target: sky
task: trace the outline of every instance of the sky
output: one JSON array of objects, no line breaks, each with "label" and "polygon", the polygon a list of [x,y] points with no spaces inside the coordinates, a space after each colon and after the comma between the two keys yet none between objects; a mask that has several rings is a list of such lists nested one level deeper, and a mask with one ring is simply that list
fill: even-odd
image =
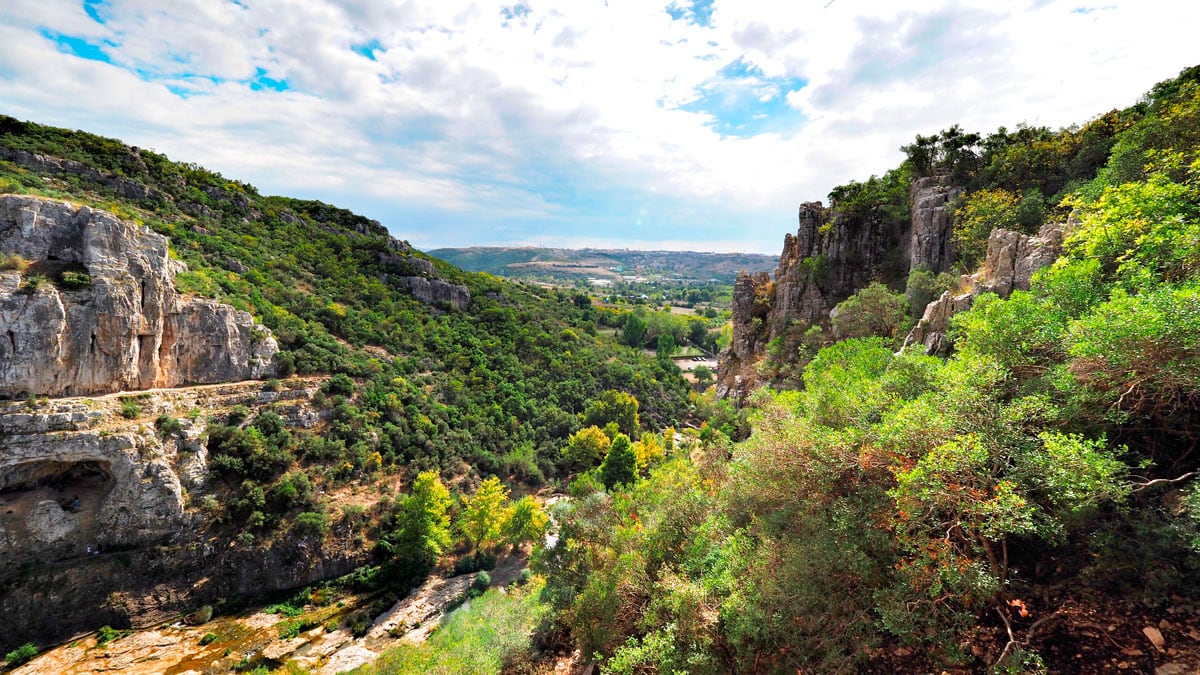
[{"label": "sky", "polygon": [[1182,0],[1055,0],[956,2],[933,0],[508,0],[504,2],[390,0],[0,0],[0,114],[115,137],[253,184],[264,193],[316,199],[361,212],[417,246],[524,245],[777,253],[801,202],[824,199],[833,186],[884,172],[902,161],[901,145],[956,123],[982,133],[1021,122],[1060,128],[1133,103],[1154,84],[1200,62],[1200,3]]}]

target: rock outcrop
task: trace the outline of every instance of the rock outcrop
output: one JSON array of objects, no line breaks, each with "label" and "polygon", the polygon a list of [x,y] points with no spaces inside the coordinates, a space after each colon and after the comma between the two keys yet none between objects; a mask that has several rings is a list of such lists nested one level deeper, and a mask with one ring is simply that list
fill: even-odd
[{"label": "rock outcrop", "polygon": [[928,354],[946,355],[952,346],[946,338],[950,317],[971,307],[975,298],[984,293],[994,293],[1005,298],[1015,290],[1028,290],[1034,272],[1054,262],[1060,256],[1067,226],[1060,224],[1049,224],[1042,227],[1036,237],[1004,229],[993,230],[989,237],[985,262],[979,273],[961,276],[959,292],[945,291],[940,298],[927,305],[922,317],[906,338],[904,346],[923,345]]},{"label": "rock outcrop", "polygon": [[[129,397],[112,395],[93,399],[58,399],[39,403],[0,403],[0,573],[18,563],[83,555],[88,548],[126,548],[147,545],[168,539],[186,526],[184,491],[203,492],[207,479],[207,452],[202,437],[206,424],[205,418],[188,419],[188,411],[204,409],[212,413],[239,405],[257,408],[270,404],[292,428],[312,427],[320,420],[308,403],[312,387],[265,392],[257,382],[169,390]],[[161,433],[150,422],[162,413],[178,418],[179,432]],[[131,400],[139,412],[131,420],[125,407]]]},{"label": "rock outcrop", "polygon": [[464,286],[454,284],[438,279],[427,279],[423,277],[400,277],[399,281],[411,294],[415,298],[423,303],[433,305],[445,303],[460,308],[470,303],[470,291]]},{"label": "rock outcrop", "polygon": [[950,268],[955,259],[951,238],[952,220],[950,202],[962,193],[962,189],[950,183],[948,176],[932,176],[914,180],[912,187],[912,220],[909,250],[909,269],[923,267],[935,271],[943,271]]},{"label": "rock outcrop", "polygon": [[457,309],[469,304],[471,299],[470,290],[465,286],[451,283],[439,278],[435,267],[430,260],[411,255],[411,248],[404,242],[398,242],[403,246],[388,246],[392,250],[396,251],[400,254],[378,253],[377,258],[383,271],[381,277],[386,280],[393,280],[408,291],[413,297],[423,303],[431,305],[445,304]]},{"label": "rock outcrop", "polygon": [[0,270],[0,397],[77,395],[253,379],[269,374],[278,346],[270,332],[247,313],[213,301],[183,297],[174,289],[174,275],[187,267],[169,257],[167,238],[106,212],[43,198],[7,195],[0,197],[0,252],[21,261],[17,269]]},{"label": "rock outcrop", "polygon": [[809,326],[827,323],[831,309],[858,290],[879,279],[901,286],[910,269],[923,266],[936,273],[948,269],[955,260],[950,238],[951,226],[950,202],[962,191],[943,175],[915,180],[911,187],[910,223],[901,225],[880,216],[850,216],[816,202],[803,203],[799,210],[799,227],[795,235],[787,234],[773,281],[764,274],[738,276],[733,299],[733,334],[730,347],[722,356],[717,376],[719,395],[741,399],[763,380],[757,368],[771,342],[781,338],[790,351]]},{"label": "rock outcrop", "polygon": [[[313,543],[290,539],[277,541],[269,549],[215,544],[199,505],[219,493],[219,485],[210,483],[204,435],[209,415],[219,416],[244,405],[253,414],[270,406],[290,428],[316,427],[322,416],[309,402],[322,381],[310,378],[276,391],[267,391],[256,381],[151,391],[132,398],[122,395],[0,403],[0,615],[24,617],[0,639],[0,648],[28,641],[52,641],[108,623],[114,625],[156,623],[204,602],[286,588],[347,572],[366,561],[365,551],[348,543],[353,533],[347,532],[339,550],[325,551]],[[159,431],[153,421],[164,413],[178,420],[179,430]],[[130,416],[130,401],[138,412]]]}]

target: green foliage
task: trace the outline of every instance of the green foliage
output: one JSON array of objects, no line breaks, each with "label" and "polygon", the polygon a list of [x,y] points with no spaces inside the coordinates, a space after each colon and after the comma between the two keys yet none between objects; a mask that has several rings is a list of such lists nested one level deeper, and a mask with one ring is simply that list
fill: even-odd
[{"label": "green foliage", "polygon": [[[1023,127],[982,138],[955,129],[905,147],[914,175],[944,175],[970,190],[959,213],[960,250],[977,257],[994,226],[1032,231],[1047,217],[1064,217],[1059,200],[1076,214],[1062,259],[1035,274],[1030,289],[1002,298],[985,293],[951,322],[957,351],[946,360],[904,350],[881,338],[857,338],[807,350],[808,326],[778,327],[763,368],[777,385],[799,390],[761,391],[751,399],[750,437],[731,447],[717,428],[737,429],[729,410],[700,396],[694,399],[711,417],[690,462],[678,457],[628,485],[586,474],[570,486],[572,500],[558,512],[560,541],[535,556],[535,568],[547,576],[546,598],[578,649],[597,654],[611,672],[848,672],[895,668],[891,661],[865,663],[867,651],[895,639],[948,666],[1003,671],[1070,669],[1038,657],[1024,602],[1067,587],[1114,598],[1132,594],[1151,604],[1196,597],[1194,578],[1200,571],[1200,497],[1193,446],[1200,437],[1200,196],[1191,135],[1200,116],[1191,109],[1200,68],[1156,88],[1147,102],[1059,132]],[[962,646],[1004,623],[1015,638],[1003,663],[974,663]],[[907,284],[910,305],[952,287],[955,280],[914,269]],[[870,191],[853,186],[838,193],[844,205]],[[803,381],[785,369],[803,365]],[[1096,176],[1113,146],[1113,162]]]},{"label": "green foliage", "polygon": [[125,397],[120,399],[119,414],[126,419],[136,419],[141,415],[142,411],[140,403],[134,398]]},{"label": "green foliage", "polygon": [[529,495],[525,495],[512,504],[507,519],[504,525],[504,539],[514,547],[527,542],[539,543],[543,538],[549,525],[549,516],[535,498]]},{"label": "green foliage", "polygon": [[218,640],[220,636],[214,632],[209,632],[200,638],[198,645],[205,646],[214,642]]},{"label": "green foliage", "polygon": [[298,535],[303,536],[323,537],[329,528],[329,520],[327,515],[321,512],[306,511],[298,514],[292,522],[292,528]]},{"label": "green foliage", "polygon": [[427,673],[474,673],[531,672],[518,667],[532,668],[535,653],[529,637],[546,612],[539,598],[542,584],[536,581],[521,588],[507,588],[505,594],[491,589],[471,601],[470,607],[451,613],[426,642],[419,645],[402,645],[385,652],[373,663],[350,672],[356,675],[383,675]]},{"label": "green foliage", "polygon": [[182,426],[179,420],[165,413],[155,419],[155,427],[163,437],[182,434]]},{"label": "green foliage", "polygon": [[69,290],[79,290],[92,287],[92,278],[87,273],[73,270],[65,270],[59,276],[59,284],[63,287]]},{"label": "green foliage", "polygon": [[13,251],[8,253],[0,254],[0,271],[22,271],[29,265],[29,261]]},{"label": "green foliage", "polygon": [[480,571],[477,574],[472,584],[472,591],[477,595],[483,593],[491,584],[491,577],[489,573],[485,571]]},{"label": "green foliage", "polygon": [[980,167],[981,161],[979,146],[981,139],[980,134],[965,132],[956,124],[949,128],[931,136],[918,135],[913,143],[900,147],[907,157],[907,163],[915,177],[931,176],[940,172],[949,175],[954,184],[962,185],[975,176]]},{"label": "green foliage", "polygon": [[624,434],[618,434],[614,439],[600,468],[600,479],[607,489],[611,490],[622,485],[630,485],[636,481],[637,475],[637,457],[634,451],[629,437]]},{"label": "green foliage", "polygon": [[968,194],[955,208],[953,229],[951,238],[961,266],[967,270],[974,270],[982,261],[986,253],[988,239],[992,230],[998,228],[1017,229],[1017,211],[1021,200],[1019,196],[1003,189],[984,189]]},{"label": "green foliage", "polygon": [[582,429],[571,436],[563,452],[571,467],[586,470],[599,465],[607,454],[612,441],[599,427],[592,425]]},{"label": "green foliage", "polygon": [[896,168],[880,177],[872,176],[865,182],[855,181],[833,188],[829,195],[831,206],[841,217],[857,224],[886,232],[903,226],[908,223],[910,206],[910,181],[907,173]]},{"label": "green foliage", "polygon": [[637,347],[641,347],[644,343],[647,331],[645,319],[639,313],[632,313],[627,316],[625,321],[622,334],[624,343],[630,346]]},{"label": "green foliage", "polygon": [[1103,275],[1129,291],[1144,288],[1161,280],[1176,281],[1200,274],[1200,210],[1195,189],[1191,185],[1174,182],[1163,174],[1157,174],[1142,182],[1106,187],[1095,200],[1087,201],[1080,199],[1071,201],[1078,207],[1079,225],[1065,241],[1068,254],[1072,259],[1094,259],[1100,261]]},{"label": "green foliage", "polygon": [[5,659],[9,668],[14,668],[30,661],[38,654],[38,648],[32,643],[25,643],[6,654]]},{"label": "green foliage", "polygon": [[935,275],[926,267],[917,267],[911,271],[906,282],[905,298],[908,304],[910,315],[915,319],[920,319],[927,305],[940,297],[946,291],[954,289],[957,285],[957,279],[950,274],[945,272]]},{"label": "green foliage", "polygon": [[108,625],[103,625],[97,632],[97,646],[102,647],[110,642],[123,638],[125,634],[122,630],[115,629]]},{"label": "green foliage", "polygon": [[381,541],[381,548],[393,558],[389,571],[392,575],[406,579],[415,579],[428,572],[436,563],[438,558],[451,544],[449,509],[452,501],[448,490],[441,482],[436,472],[428,471],[419,474],[413,482],[411,493],[402,499],[394,518],[391,533]]},{"label": "green foliage", "polygon": [[470,543],[474,551],[483,552],[501,541],[505,525],[509,517],[508,490],[496,476],[485,479],[473,495],[467,495],[462,498],[463,507],[458,517],[457,526]]},{"label": "green foliage", "polygon": [[609,390],[602,393],[599,398],[588,403],[583,413],[582,424],[588,426],[603,426],[609,423],[616,423],[621,432],[635,439],[639,433],[641,424],[639,414],[640,403],[636,397],[629,393],[613,390]]},{"label": "green foliage", "polygon": [[849,298],[836,306],[832,321],[835,334],[841,339],[871,337],[880,337],[898,339],[907,332],[907,301],[903,294],[893,292],[881,283],[873,282],[866,287],[859,290]]}]

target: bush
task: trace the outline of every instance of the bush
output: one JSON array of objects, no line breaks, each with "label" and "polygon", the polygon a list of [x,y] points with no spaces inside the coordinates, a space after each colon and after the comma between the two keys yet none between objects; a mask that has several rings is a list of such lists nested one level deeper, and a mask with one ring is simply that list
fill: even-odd
[{"label": "bush", "polygon": [[26,643],[6,654],[5,659],[9,668],[13,668],[28,662],[37,655],[38,651],[37,647],[32,643]]},{"label": "bush", "polygon": [[50,285],[50,281],[45,276],[39,275],[33,275],[25,278],[19,290],[21,293],[32,294],[42,288]]},{"label": "bush", "polygon": [[486,571],[479,571],[472,585],[472,590],[476,595],[480,594],[490,586],[491,582],[490,574]]},{"label": "bush", "polygon": [[349,376],[344,373],[338,373],[334,375],[322,386],[321,391],[331,396],[352,396],[355,391],[355,386],[354,382]]},{"label": "bush", "polygon": [[121,398],[120,403],[119,414],[126,419],[137,419],[142,413],[141,405],[135,400],[131,398]]},{"label": "bush", "polygon": [[120,639],[123,635],[122,631],[115,629],[108,625],[104,625],[97,631],[97,646],[103,646],[110,642]]},{"label": "bush", "polygon": [[68,270],[62,272],[59,277],[59,284],[65,288],[71,290],[78,290],[92,287],[92,279],[88,273],[77,271]]},{"label": "bush", "polygon": [[178,419],[164,413],[155,420],[155,425],[160,434],[165,437],[168,436],[181,434],[182,430],[181,424]]},{"label": "bush", "polygon": [[489,554],[478,553],[474,555],[461,558],[456,561],[454,568],[454,575],[456,576],[483,570],[489,570],[494,568],[496,563],[496,556]]},{"label": "bush", "polygon": [[873,282],[836,306],[832,321],[835,334],[839,339],[873,337],[899,338],[906,325],[907,303],[904,295],[893,292],[880,282]]},{"label": "bush", "polygon": [[8,253],[0,255],[0,271],[11,271],[13,270],[22,271],[29,265],[29,261],[25,259],[17,253]]},{"label": "bush", "polygon": [[328,530],[329,526],[328,517],[323,513],[307,511],[297,515],[292,526],[294,531],[298,534],[305,536],[323,537]]},{"label": "bush", "polygon": [[199,644],[201,646],[205,646],[214,642],[220,638],[216,633],[212,632],[208,632],[200,639]]}]

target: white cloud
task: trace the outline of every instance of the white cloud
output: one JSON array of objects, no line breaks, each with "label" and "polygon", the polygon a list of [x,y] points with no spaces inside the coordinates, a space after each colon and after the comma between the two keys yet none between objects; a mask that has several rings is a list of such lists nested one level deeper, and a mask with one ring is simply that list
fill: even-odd
[{"label": "white cloud", "polygon": [[[111,0],[100,8],[103,25],[66,0],[13,0],[0,7],[0,77],[8,114],[104,133],[206,165],[271,191],[345,200],[400,230],[413,213],[454,225],[455,237],[518,237],[523,226],[529,241],[555,231],[607,241],[728,241],[731,231],[759,250],[789,230],[795,203],[822,197],[833,185],[895,166],[901,144],[954,123],[981,131],[1025,121],[1058,127],[1132,102],[1155,82],[1173,75],[1197,56],[1190,33],[1200,13],[1192,4],[1154,0],[1078,13],[1079,2],[1036,2],[1023,7],[985,2],[779,2],[775,0],[715,0],[708,26],[670,18],[665,5],[633,0],[524,3],[529,12],[504,11],[516,3],[325,0],[250,2]],[[784,93],[798,120],[752,137],[723,136],[714,130],[718,110],[691,111],[715,95],[740,92],[742,105],[770,105]],[[41,34],[43,30],[98,44],[115,65],[73,57]],[[720,71],[738,59],[762,73],[734,83]],[[651,195],[657,207],[638,224],[628,206]],[[745,118],[770,122],[780,111],[745,109]],[[808,82],[798,91],[784,91],[784,79]],[[288,84],[289,91],[272,91],[262,77]]]}]

